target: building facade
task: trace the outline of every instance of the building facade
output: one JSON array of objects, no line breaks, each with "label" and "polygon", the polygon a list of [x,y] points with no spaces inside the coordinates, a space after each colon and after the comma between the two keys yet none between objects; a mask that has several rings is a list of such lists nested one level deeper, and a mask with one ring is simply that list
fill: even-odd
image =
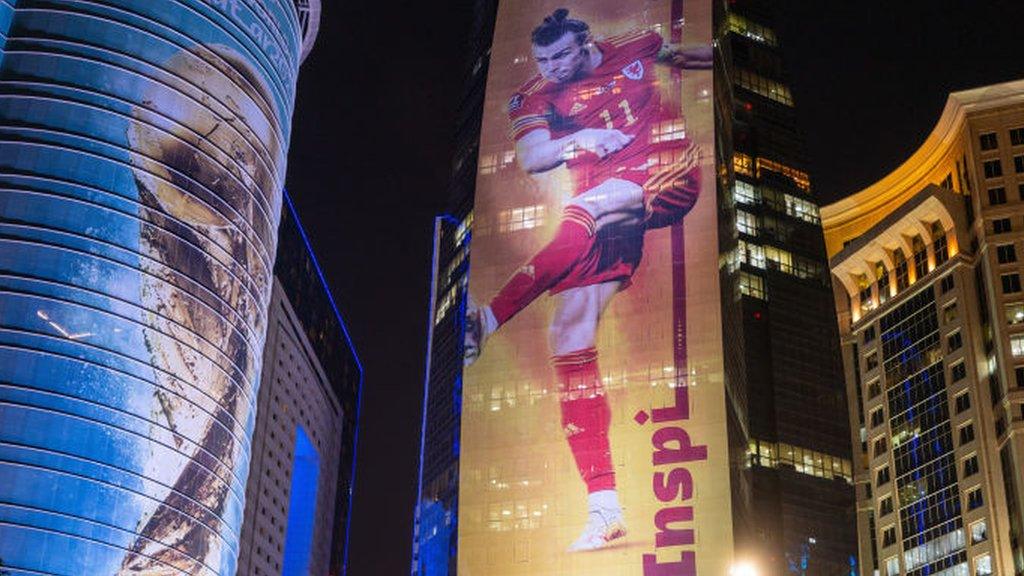
[{"label": "building facade", "polygon": [[942,115],[928,139],[903,165],[871,186],[822,210],[839,319],[851,420],[860,424],[851,437],[859,453],[855,461],[859,542],[865,575],[870,557],[882,574],[1018,575],[1024,573],[1021,534],[1022,431],[1024,427],[1024,335],[1019,332],[1024,317],[1018,256],[1024,204],[1024,82],[1019,81],[951,94]]},{"label": "building facade", "polygon": [[722,57],[716,76],[717,164],[729,177],[719,185],[724,209],[721,217],[722,299],[730,431],[736,457],[746,461],[733,475],[734,514],[737,518],[737,547],[771,574],[806,571],[815,574],[841,575],[850,573],[857,564],[853,514],[852,465],[831,288],[822,236],[818,204],[810,178],[807,154],[800,131],[771,1],[739,0],[719,4],[719,47]]},{"label": "building facade", "polygon": [[285,209],[282,215],[267,338],[252,448],[252,462],[246,487],[246,504],[241,536],[238,574],[261,575],[344,575],[348,537],[348,512],[351,505],[362,369],[312,251],[287,195]]},{"label": "building facade", "polygon": [[309,8],[287,0],[108,2],[5,0],[0,3],[0,182],[0,452],[0,561],[7,572],[98,574],[146,573],[235,574],[267,316],[295,88],[300,59],[310,44]]},{"label": "building facade", "polygon": [[[811,187],[805,155],[769,2],[755,1],[713,2],[717,47],[714,78],[715,160],[718,172],[721,309],[731,470],[732,510],[737,559],[749,560],[770,575],[802,570],[808,573],[844,575],[858,570],[851,451],[832,294],[816,201]],[[459,442],[463,418],[462,351],[467,274],[474,221],[471,206],[478,175],[499,173],[510,161],[479,149],[480,121],[497,2],[476,2],[479,13],[472,36],[466,95],[463,100],[453,181],[453,216],[438,218],[434,255],[423,437],[412,574],[454,574],[458,549]]]}]

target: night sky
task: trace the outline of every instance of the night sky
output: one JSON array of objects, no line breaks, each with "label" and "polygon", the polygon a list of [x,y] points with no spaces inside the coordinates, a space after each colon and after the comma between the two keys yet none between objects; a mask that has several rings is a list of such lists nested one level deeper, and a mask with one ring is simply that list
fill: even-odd
[{"label": "night sky", "polygon": [[[425,353],[432,218],[445,207],[456,108],[461,86],[460,69],[470,1],[326,0],[318,43],[301,71],[289,162],[288,187],[336,298],[366,371],[349,569],[351,576],[405,574],[409,573]],[[780,34],[803,130],[808,141],[815,193],[828,202],[860,189],[897,167],[922,143],[938,119],[949,92],[1024,77],[1024,57],[1018,28],[1024,19],[1024,2],[983,0],[949,2],[780,0]]]}]

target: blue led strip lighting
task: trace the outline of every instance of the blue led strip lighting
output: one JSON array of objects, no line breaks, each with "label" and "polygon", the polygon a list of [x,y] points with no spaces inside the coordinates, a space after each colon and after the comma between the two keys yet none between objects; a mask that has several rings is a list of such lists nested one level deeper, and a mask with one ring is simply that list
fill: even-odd
[{"label": "blue led strip lighting", "polygon": [[353,504],[353,497],[356,475],[356,465],[358,453],[358,444],[360,427],[364,377],[364,368],[357,354],[348,330],[326,280],[311,244],[288,192],[284,189],[283,196],[287,207],[298,229],[328,300],[339,323],[359,372],[359,382],[356,405],[356,415],[355,432],[353,442],[353,456],[350,476],[349,499],[346,522],[346,538],[343,559],[343,574],[347,573],[348,565],[349,546],[351,534],[351,520]]}]

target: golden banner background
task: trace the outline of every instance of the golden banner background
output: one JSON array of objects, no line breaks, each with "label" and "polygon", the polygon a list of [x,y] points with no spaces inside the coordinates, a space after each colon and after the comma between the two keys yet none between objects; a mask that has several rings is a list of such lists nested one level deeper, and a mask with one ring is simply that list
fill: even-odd
[{"label": "golden banner background", "polygon": [[[681,552],[696,552],[696,574],[725,575],[733,556],[718,274],[717,215],[714,193],[712,71],[684,70],[680,84],[667,66],[657,66],[664,102],[683,107],[687,133],[703,150],[703,187],[700,199],[685,220],[685,299],[687,366],[676,366],[672,232],[668,227],[645,234],[644,257],[630,287],[615,296],[602,318],[597,341],[601,371],[612,410],[611,441],[619,494],[630,534],[599,551],[570,553],[565,550],[578,537],[587,517],[586,489],[579,476],[560,425],[559,400],[546,337],[554,302],[545,295],[509,322],[488,341],[482,357],[464,373],[460,476],[458,572],[460,576],[549,575],[641,575],[644,554],[656,554],[660,562],[679,562]],[[516,166],[505,105],[521,84],[537,73],[530,51],[530,31],[556,8],[569,8],[571,17],[587,21],[596,39],[640,28],[656,28],[667,41],[671,35],[671,0],[600,0],[544,1],[506,0],[499,5],[485,104],[473,230],[470,291],[476,298],[490,297],[514,271],[551,238],[572,188],[565,167],[532,177]],[[693,443],[707,447],[708,460],[658,466],[652,464],[652,436],[659,428],[683,427]],[[696,530],[694,545],[656,548],[654,517],[659,510],[675,506],[693,506],[694,522],[679,526]],[[660,502],[652,490],[654,473],[684,467],[693,475],[693,497],[685,501]],[[683,7],[682,43],[711,43],[711,1],[689,1]],[[688,384],[690,417],[687,421],[640,424],[635,416],[675,404],[676,381]]]}]

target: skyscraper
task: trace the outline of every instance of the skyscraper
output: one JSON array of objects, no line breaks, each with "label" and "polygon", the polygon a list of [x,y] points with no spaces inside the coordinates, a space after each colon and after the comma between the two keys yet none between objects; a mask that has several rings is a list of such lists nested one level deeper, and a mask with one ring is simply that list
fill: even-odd
[{"label": "skyscraper", "polygon": [[843,340],[843,354],[850,410],[861,429],[852,435],[861,452],[855,462],[862,575],[873,566],[885,576],[900,574],[1011,575],[1024,573],[1022,542],[1022,431],[1024,427],[1024,316],[1018,256],[1024,204],[1024,80],[952,93],[937,124],[922,146],[897,169],[863,190],[822,210]]},{"label": "skyscraper", "polygon": [[796,113],[771,1],[738,0],[720,4],[720,60],[716,75],[719,170],[728,171],[731,179],[719,192],[728,198],[723,202],[721,249],[726,268],[722,277],[726,364],[733,441],[747,446],[747,466],[733,475],[734,513],[738,516],[739,549],[746,549],[774,574],[789,571],[834,575],[851,573],[856,559],[850,444],[830,282],[816,197],[810,178],[806,151],[796,123]]},{"label": "skyscraper", "polygon": [[[755,1],[713,2],[717,43],[714,81],[715,159],[718,174],[721,327],[725,361],[726,419],[729,446],[732,522],[736,560],[753,562],[772,575],[790,570],[839,575],[851,573],[857,563],[850,446],[831,290],[816,202],[810,180],[769,3]],[[471,239],[481,225],[467,207],[438,219],[424,409],[424,432],[413,564],[413,574],[454,574],[458,552],[458,501],[464,392],[462,378],[462,347]],[[493,35],[495,2],[480,2],[470,53],[471,71],[463,106],[453,180],[453,203],[464,208],[471,202],[477,184],[515,170],[513,156],[479,147],[484,82],[493,53],[485,39]],[[545,205],[508,213],[504,233],[545,225]],[[512,408],[521,397],[489,396],[490,410]],[[498,233],[502,222],[489,222],[488,234]],[[510,515],[519,514],[514,502],[508,506]]]},{"label": "skyscraper", "polygon": [[271,293],[275,245],[298,66],[316,31],[310,2],[171,1],[86,3],[73,1],[0,1],[0,132],[0,381],[0,563],[11,572],[95,574],[147,573],[234,574],[258,382]]},{"label": "skyscraper", "polygon": [[343,322],[287,193],[279,234],[274,287],[255,426],[239,558],[239,573],[254,576],[261,574],[312,574],[338,576],[344,574],[348,539],[348,515],[351,505],[362,369]]}]

